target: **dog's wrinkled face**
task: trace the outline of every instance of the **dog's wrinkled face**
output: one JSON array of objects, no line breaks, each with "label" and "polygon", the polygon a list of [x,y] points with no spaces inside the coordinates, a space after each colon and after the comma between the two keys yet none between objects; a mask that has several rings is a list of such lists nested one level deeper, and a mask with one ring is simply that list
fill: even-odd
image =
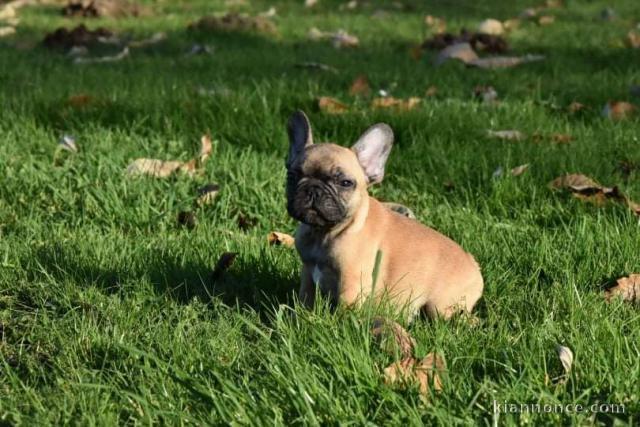
[{"label": "dog's wrinkled face", "polygon": [[295,112],[289,122],[290,151],[287,161],[287,210],[294,219],[311,226],[322,228],[330,228],[347,220],[355,213],[367,194],[367,186],[372,183],[381,181],[384,173],[384,164],[388,156],[393,138],[391,130],[385,125],[376,125],[369,129],[351,149],[332,144],[313,144],[311,130],[307,117],[301,112]]}]

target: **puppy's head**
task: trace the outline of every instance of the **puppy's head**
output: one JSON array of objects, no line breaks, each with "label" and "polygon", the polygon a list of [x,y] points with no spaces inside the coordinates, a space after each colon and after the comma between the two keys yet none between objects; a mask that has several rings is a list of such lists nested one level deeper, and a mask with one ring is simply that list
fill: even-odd
[{"label": "puppy's head", "polygon": [[384,174],[384,167],[389,155],[393,141],[393,132],[387,124],[377,124],[370,127],[350,149],[328,143],[314,144],[310,124],[305,114],[301,111],[297,111],[289,118],[288,131],[290,146],[287,161],[287,210],[294,219],[315,227],[330,228],[351,218],[367,196],[367,186],[382,181]]}]

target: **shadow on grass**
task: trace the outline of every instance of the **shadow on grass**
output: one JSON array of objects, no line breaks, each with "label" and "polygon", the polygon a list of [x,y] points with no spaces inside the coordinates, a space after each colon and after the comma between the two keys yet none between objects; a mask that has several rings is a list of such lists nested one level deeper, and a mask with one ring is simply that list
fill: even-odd
[{"label": "shadow on grass", "polygon": [[218,278],[214,278],[212,267],[204,264],[192,261],[180,262],[174,257],[151,256],[144,265],[131,268],[120,265],[113,268],[104,268],[98,260],[92,260],[90,256],[81,258],[71,248],[56,244],[38,249],[33,260],[39,265],[39,269],[30,269],[30,280],[40,280],[43,276],[61,283],[70,282],[80,287],[92,286],[107,294],[117,294],[124,295],[138,293],[145,283],[150,284],[157,295],[168,296],[182,304],[187,304],[194,299],[207,303],[214,298],[220,299],[225,305],[241,307],[248,306],[259,312],[268,311],[280,304],[292,304],[294,291],[297,287],[297,279],[294,272],[286,275],[274,264],[240,254],[234,264]]}]

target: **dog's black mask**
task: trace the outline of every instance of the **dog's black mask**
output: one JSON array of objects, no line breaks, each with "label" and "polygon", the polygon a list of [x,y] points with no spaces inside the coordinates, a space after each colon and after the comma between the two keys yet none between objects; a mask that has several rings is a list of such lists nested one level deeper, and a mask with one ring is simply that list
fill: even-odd
[{"label": "dog's black mask", "polygon": [[313,177],[304,177],[301,173],[289,170],[287,176],[287,208],[289,215],[301,222],[314,227],[330,227],[343,221],[347,214],[347,208],[343,200],[344,193],[347,189],[331,178],[326,179]]}]

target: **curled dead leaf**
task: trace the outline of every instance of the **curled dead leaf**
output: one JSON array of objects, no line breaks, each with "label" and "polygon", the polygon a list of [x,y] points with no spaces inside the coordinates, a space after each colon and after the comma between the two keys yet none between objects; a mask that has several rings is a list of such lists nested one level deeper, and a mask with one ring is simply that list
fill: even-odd
[{"label": "curled dead leaf", "polygon": [[178,225],[182,226],[189,229],[193,229],[197,225],[197,221],[196,216],[194,212],[186,211],[180,211],[177,216],[177,221]]},{"label": "curled dead leaf", "polygon": [[564,371],[562,375],[553,379],[552,378],[552,382],[562,384],[566,382],[572,369],[574,358],[572,350],[568,347],[557,344],[556,347],[556,351],[559,359],[562,365]]},{"label": "curled dead leaf", "polygon": [[405,387],[417,384],[423,398],[429,397],[430,385],[435,393],[443,390],[443,384],[440,375],[446,368],[444,360],[440,355],[434,353],[430,353],[420,361],[413,358],[409,357],[393,363],[383,370],[385,384]]},{"label": "curled dead leaf", "polygon": [[238,253],[234,252],[224,252],[220,257],[217,262],[212,274],[212,280],[215,281],[221,278],[224,273],[229,269],[234,262],[237,257]]},{"label": "curled dead leaf", "polygon": [[544,16],[540,16],[537,21],[538,23],[538,25],[543,26],[549,25],[555,22],[555,16],[549,15],[542,15]]},{"label": "curled dead leaf", "polygon": [[220,188],[219,184],[208,184],[201,187],[197,190],[198,194],[197,203],[199,206],[211,204],[216,197],[219,192]]},{"label": "curled dead leaf", "polygon": [[79,108],[77,109],[83,108],[94,102],[94,98],[90,95],[82,93],[81,94],[77,94],[69,96],[66,103],[70,106],[74,108]]},{"label": "curled dead leaf", "polygon": [[415,340],[411,336],[401,325],[394,321],[381,317],[375,317],[372,322],[371,332],[375,341],[380,345],[381,349],[391,355],[400,354],[402,358],[411,358],[416,344]]},{"label": "curled dead leaf", "polygon": [[267,240],[270,245],[280,246],[281,245],[288,247],[294,247],[295,243],[294,237],[288,234],[274,231],[267,236]]},{"label": "curled dead leaf", "polygon": [[381,97],[373,99],[371,106],[374,108],[393,108],[398,110],[407,111],[413,109],[420,103],[421,99],[417,97],[411,97],[407,99],[398,99],[388,96],[386,97]]},{"label": "curled dead leaf", "polygon": [[617,279],[616,285],[606,290],[604,294],[605,300],[610,303],[615,298],[620,298],[624,301],[635,303],[640,303],[640,274],[631,274],[631,275]]},{"label": "curled dead leaf", "polygon": [[515,177],[521,175],[529,169],[529,164],[524,164],[515,167],[511,169],[510,174]]},{"label": "curled dead leaf", "polygon": [[370,86],[369,81],[366,75],[361,74],[354,80],[350,87],[349,91],[350,95],[355,96],[367,96],[370,94],[371,90]]},{"label": "curled dead leaf", "polygon": [[348,111],[348,106],[334,98],[325,96],[323,96],[318,99],[318,107],[323,113],[332,114],[342,114]]},{"label": "curled dead leaf", "polygon": [[438,55],[435,60],[435,65],[441,65],[446,62],[450,60],[458,60],[466,64],[468,64],[478,60],[478,56],[471,46],[469,42],[462,42],[445,47]]},{"label": "curled dead leaf", "polygon": [[487,69],[510,68],[518,65],[533,62],[537,62],[545,59],[544,55],[536,55],[528,54],[523,56],[498,56],[483,58],[479,58],[469,61],[468,65],[480,68]]},{"label": "curled dead leaf", "polygon": [[570,113],[575,113],[583,110],[587,107],[585,105],[579,102],[573,101],[575,102],[570,103],[568,107],[567,106],[567,111]]},{"label": "curled dead leaf", "polygon": [[198,168],[201,168],[212,152],[212,145],[210,137],[207,135],[201,136],[201,149],[198,157],[186,162],[178,161],[165,161],[157,159],[141,158],[135,160],[129,164],[126,170],[127,175],[132,176],[148,175],[159,178],[166,178],[180,171],[192,176],[196,173]]},{"label": "curled dead leaf", "polygon": [[517,130],[500,130],[496,131],[492,130],[487,130],[487,137],[498,139],[510,141],[520,141],[526,138],[526,135],[521,132]]},{"label": "curled dead leaf", "polygon": [[63,135],[63,137],[59,140],[58,145],[59,149],[72,152],[77,152],[78,150],[76,142],[74,137],[70,135]]},{"label": "curled dead leaf", "polygon": [[636,49],[640,48],[640,34],[632,30],[627,33],[627,35],[625,41],[628,46]]},{"label": "curled dead leaf", "polygon": [[608,102],[604,107],[602,111],[602,116],[610,119],[616,121],[625,119],[629,118],[635,114],[637,109],[633,104],[627,102],[621,101],[617,102],[615,101],[613,102]]},{"label": "curled dead leaf", "polygon": [[430,85],[425,92],[425,97],[433,97],[437,95],[438,93],[438,88],[434,85]]},{"label": "curled dead leaf", "polygon": [[339,49],[340,48],[351,48],[359,46],[359,41],[358,37],[350,34],[344,30],[341,29],[334,32],[328,32],[322,31],[315,27],[312,27],[308,32],[308,38],[315,41],[323,40],[327,39],[331,40],[334,47]]}]

